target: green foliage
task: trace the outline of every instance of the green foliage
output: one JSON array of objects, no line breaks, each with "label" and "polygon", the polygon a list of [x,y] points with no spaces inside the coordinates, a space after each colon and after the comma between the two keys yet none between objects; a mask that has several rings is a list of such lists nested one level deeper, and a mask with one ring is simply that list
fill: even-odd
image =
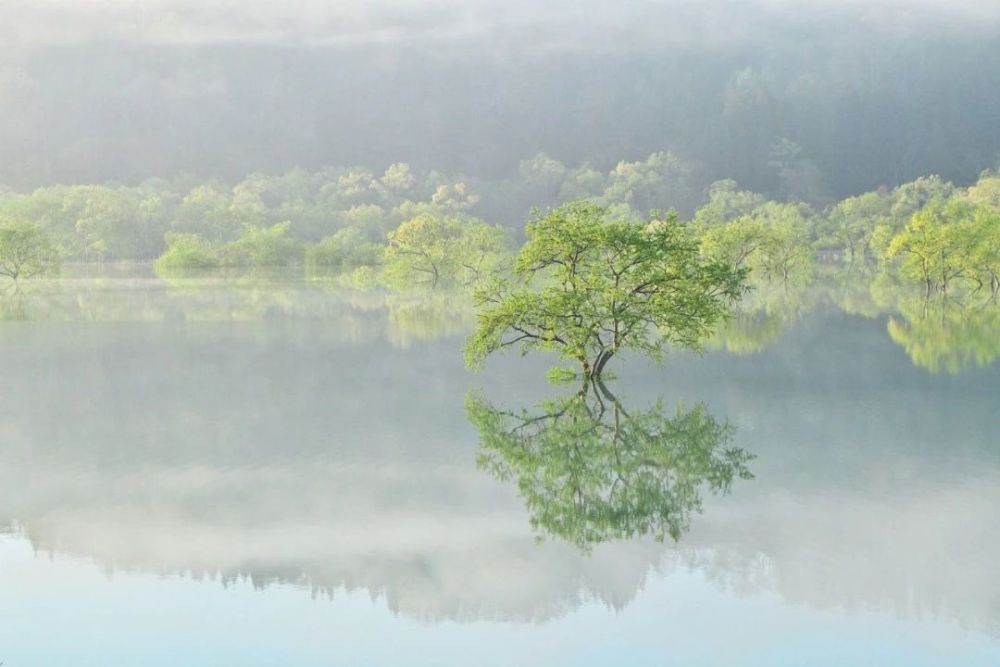
[{"label": "green foliage", "polygon": [[375,288],[378,284],[378,276],[374,268],[370,266],[360,266],[347,273],[340,275],[340,284],[353,289],[364,290],[370,290]]},{"label": "green foliage", "polygon": [[[644,160],[619,162],[612,171],[601,173],[586,163],[573,168],[543,153],[520,163],[516,175],[502,181],[475,181],[434,172],[417,172],[404,163],[391,164],[381,175],[366,168],[293,169],[277,175],[254,173],[235,184],[199,183],[192,176],[149,180],[133,188],[117,185],[50,186],[27,193],[0,190],[0,217],[36,223],[66,259],[78,261],[148,260],[163,254],[160,269],[293,265],[303,257],[310,272],[350,273],[362,267],[378,267],[379,280],[390,287],[433,286],[445,288],[475,285],[502,273],[507,264],[505,232],[472,216],[484,214],[512,228],[530,206],[584,198],[604,205],[606,222],[629,222],[638,211],[671,207],[694,214],[689,233],[699,235],[703,257],[749,271],[755,279],[805,284],[818,263],[841,257],[853,267],[882,272],[934,289],[1000,292],[1000,253],[996,217],[1000,212],[1000,174],[984,171],[976,183],[962,190],[936,175],[848,198],[816,214],[804,204],[773,202],[728,180],[714,182],[702,196],[696,186],[698,169],[669,151],[654,153]],[[807,161],[800,146],[762,134],[745,147],[757,153],[768,150],[787,196],[807,186]],[[735,75],[725,95],[728,112],[738,117],[749,109],[768,108],[774,85],[748,69]]]},{"label": "green foliage", "polygon": [[722,262],[704,259],[699,253],[697,240],[672,216],[646,224],[624,220],[608,220],[608,209],[582,200],[537,216],[527,227],[528,240],[515,261],[515,281],[498,280],[478,290],[475,298],[480,309],[477,328],[466,344],[466,363],[475,367],[493,352],[518,345],[523,352],[535,349],[556,351],[561,359],[579,363],[585,376],[600,375],[608,361],[622,349],[634,349],[659,360],[667,344],[696,348],[744,291],[745,272]]},{"label": "green foliage", "polygon": [[977,289],[988,285],[994,295],[1000,294],[1000,208],[996,208],[980,205],[973,210],[971,226],[974,230],[967,242],[971,243],[971,249],[969,254],[970,270],[970,281],[975,283]]},{"label": "green foliage", "polygon": [[753,478],[747,466],[753,455],[731,446],[732,428],[715,420],[702,405],[668,414],[660,402],[645,411],[628,412],[611,396],[599,397],[597,389],[542,403],[537,411],[505,411],[493,407],[480,397],[471,394],[465,403],[469,419],[479,432],[481,440],[478,465],[501,481],[514,483],[527,508],[534,529],[586,549],[600,542],[650,535],[659,540],[678,540],[690,527],[692,516],[702,510],[702,493],[728,493],[734,480]]},{"label": "green foliage", "polygon": [[975,204],[988,207],[996,211],[1000,212],[1000,172],[985,172],[976,183],[967,190],[966,196],[969,201]]},{"label": "green foliage", "polygon": [[695,215],[694,222],[701,228],[708,228],[721,225],[751,213],[767,201],[764,196],[752,192],[739,190],[736,182],[732,180],[715,181],[708,189],[708,202],[699,208]]},{"label": "green foliage", "polygon": [[762,221],[750,215],[744,215],[732,221],[708,228],[701,236],[700,245],[701,252],[706,256],[739,269],[748,266],[751,259],[757,256],[766,239],[766,231]]},{"label": "green foliage", "polygon": [[804,205],[767,202],[729,222],[707,227],[701,236],[700,247],[703,255],[737,268],[747,267],[762,278],[777,279],[787,282],[793,278],[804,282],[811,273],[813,261],[813,251],[807,219],[808,210]]},{"label": "green foliage", "polygon": [[468,330],[472,313],[467,295],[453,292],[438,291],[427,293],[391,293],[386,295],[386,304],[389,314],[387,338],[395,347],[408,348],[416,341],[431,340],[446,336],[459,336]]},{"label": "green foliage", "polygon": [[296,261],[300,251],[299,246],[286,237],[290,224],[286,222],[266,228],[247,226],[239,238],[227,244],[213,243],[196,234],[182,234],[172,233],[167,235],[168,248],[156,262],[156,271],[163,273],[173,273],[204,270],[222,267],[257,268],[286,266]]},{"label": "green foliage", "polygon": [[366,240],[364,233],[356,227],[351,226],[343,229],[305,248],[305,264],[312,269],[326,269],[345,273],[364,266],[375,266],[381,261],[383,249],[380,245]]},{"label": "green foliage", "polygon": [[229,266],[248,267],[269,267],[286,266],[296,261],[300,250],[297,244],[286,236],[291,223],[286,221],[266,228],[247,226],[239,238],[223,247],[221,251],[222,263]]},{"label": "green foliage", "polygon": [[10,279],[16,285],[21,280],[53,273],[57,270],[59,265],[58,250],[41,228],[35,224],[20,222],[1,222],[0,227],[0,276]]},{"label": "green foliage", "polygon": [[812,271],[813,257],[808,221],[808,206],[797,204],[769,202],[755,211],[755,217],[761,220],[765,232],[758,256],[757,268],[765,278],[780,279],[786,283],[793,278],[802,281],[807,280]]},{"label": "green foliage", "polygon": [[927,293],[936,288],[946,292],[956,279],[967,277],[972,267],[973,251],[979,233],[973,217],[973,208],[968,204],[956,199],[946,201],[936,200],[925,208],[913,214],[903,231],[892,238],[884,257],[889,260],[900,258],[899,269],[902,276],[907,279],[922,282]]},{"label": "green foliage", "polygon": [[559,384],[568,382],[579,379],[577,371],[574,368],[557,366],[549,368],[546,374],[546,379],[552,384]]},{"label": "green foliage", "polygon": [[432,288],[469,286],[495,273],[502,264],[507,252],[504,233],[501,229],[471,218],[433,216],[424,214],[405,222],[389,234],[385,257],[384,275],[387,283],[397,287],[425,286]]},{"label": "green foliage", "polygon": [[955,192],[955,186],[938,176],[933,175],[926,177],[922,177],[899,186],[892,192],[893,202],[891,213],[898,222],[904,223],[914,214],[935,201],[943,201],[951,197]]},{"label": "green foliage", "polygon": [[961,304],[948,299],[935,299],[912,298],[901,300],[898,306],[899,316],[890,317],[887,327],[888,335],[906,351],[914,364],[935,373],[944,372],[955,374],[970,368],[986,367],[1000,358],[1000,306],[993,302],[982,304]]},{"label": "green foliage", "polygon": [[210,269],[218,267],[220,263],[217,248],[201,237],[196,234],[187,234],[169,233],[167,237],[168,249],[154,262],[157,273],[169,274]]},{"label": "green foliage", "polygon": [[693,177],[693,167],[674,154],[668,151],[653,153],[643,162],[619,162],[610,175],[603,199],[606,204],[624,203],[644,216],[655,209],[669,209],[691,211],[697,206],[698,192],[691,184]]},{"label": "green foliage", "polygon": [[818,298],[817,289],[808,285],[765,284],[757,286],[734,307],[732,314],[718,329],[707,345],[711,348],[723,348],[731,353],[739,355],[755,353],[774,343],[799,319],[814,308]]},{"label": "green foliage", "polygon": [[174,231],[185,233],[195,233],[210,241],[221,242],[233,238],[244,226],[255,226],[263,223],[264,206],[259,196],[251,187],[239,186],[229,193],[216,186],[204,185],[195,188],[184,197],[177,208],[171,226]]},{"label": "green foliage", "polygon": [[76,219],[75,224],[76,238],[73,242],[85,259],[94,260],[132,258],[147,258],[155,256],[162,246],[162,239],[167,223],[163,202],[158,194],[135,189],[98,186],[75,186],[69,192],[64,204],[72,209]]},{"label": "green foliage", "polygon": [[891,230],[893,223],[891,212],[894,201],[884,193],[871,192],[843,200],[829,210],[823,221],[821,233],[823,235],[822,242],[836,245],[843,249],[850,263],[864,263],[879,256],[872,248],[880,243],[873,239],[881,228]]}]

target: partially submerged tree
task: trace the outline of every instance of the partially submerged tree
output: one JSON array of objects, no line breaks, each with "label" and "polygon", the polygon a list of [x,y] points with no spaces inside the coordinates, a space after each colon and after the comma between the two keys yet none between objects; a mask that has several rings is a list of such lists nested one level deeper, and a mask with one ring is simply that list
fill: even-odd
[{"label": "partially submerged tree", "polygon": [[211,269],[218,267],[220,263],[217,248],[212,244],[197,234],[183,233],[168,233],[166,237],[167,249],[155,262],[156,272],[168,274]]},{"label": "partially submerged tree", "polygon": [[885,253],[885,259],[890,260],[900,258],[900,273],[906,279],[923,282],[927,296],[936,288],[946,293],[955,280],[968,276],[972,271],[972,257],[977,244],[977,231],[971,205],[953,198],[947,201],[936,201],[914,214],[902,232],[893,237]]},{"label": "partially submerged tree", "polygon": [[538,216],[527,227],[528,240],[516,259],[514,281],[499,280],[477,291],[476,299],[480,309],[477,328],[466,344],[466,362],[475,367],[491,353],[518,345],[523,352],[538,349],[557,351],[562,359],[578,363],[585,378],[599,377],[609,360],[622,350],[632,348],[659,360],[668,344],[697,349],[745,290],[746,271],[700,255],[697,239],[672,215],[645,224],[626,220],[609,220],[607,209],[590,202],[577,201]]},{"label": "partially submerged tree", "polygon": [[813,252],[806,215],[807,208],[803,204],[766,202],[753,210],[730,221],[712,225],[705,225],[701,237],[701,252],[707,256],[739,268],[748,267],[755,276],[788,283],[790,279],[807,279],[812,271]]},{"label": "partially submerged tree", "polygon": [[385,256],[385,276],[390,283],[400,286],[428,286],[432,288],[471,285],[496,268],[508,251],[503,230],[475,219],[452,216],[439,216],[424,214],[405,222],[389,235]]},{"label": "partially submerged tree", "polygon": [[362,230],[354,226],[344,228],[314,244],[305,247],[305,264],[311,269],[324,269],[342,273],[346,273],[363,266],[374,267],[381,261],[383,250],[380,245],[368,241]]},{"label": "partially submerged tree", "polygon": [[58,268],[58,250],[42,229],[35,224],[19,222],[0,223],[0,276],[10,279],[16,287],[21,280],[43,275],[52,272]]}]

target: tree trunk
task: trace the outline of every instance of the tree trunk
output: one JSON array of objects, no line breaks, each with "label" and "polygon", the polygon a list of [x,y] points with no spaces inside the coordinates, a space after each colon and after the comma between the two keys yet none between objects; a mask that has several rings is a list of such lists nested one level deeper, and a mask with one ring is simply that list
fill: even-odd
[{"label": "tree trunk", "polygon": [[614,350],[604,349],[599,354],[595,360],[593,367],[593,376],[600,377],[605,366],[614,354]]}]

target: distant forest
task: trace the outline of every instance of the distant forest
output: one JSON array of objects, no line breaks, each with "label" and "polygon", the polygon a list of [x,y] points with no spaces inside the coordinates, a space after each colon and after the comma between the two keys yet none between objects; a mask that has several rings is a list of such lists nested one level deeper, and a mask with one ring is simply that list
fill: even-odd
[{"label": "distant forest", "polygon": [[993,24],[952,26],[898,12],[891,22],[873,23],[847,10],[798,22],[786,14],[743,23],[737,15],[716,27],[702,25],[693,39],[588,42],[582,39],[553,46],[527,31],[515,41],[451,44],[417,40],[392,44],[280,44],[237,41],[150,43],[119,38],[12,47],[0,54],[0,182],[18,190],[59,183],[138,183],[153,176],[186,173],[203,182],[215,178],[231,183],[254,171],[279,175],[296,166],[313,172],[328,164],[359,165],[380,174],[392,163],[407,162],[418,172],[438,169],[474,182],[514,179],[523,158],[541,152],[568,165],[586,164],[605,175],[621,160],[642,160],[652,152],[669,151],[690,168],[687,177],[699,194],[712,182],[726,178],[771,198],[804,201],[820,208],[851,195],[899,185],[931,173],[956,183],[972,183],[982,170],[995,167],[1000,153],[1000,33]]}]

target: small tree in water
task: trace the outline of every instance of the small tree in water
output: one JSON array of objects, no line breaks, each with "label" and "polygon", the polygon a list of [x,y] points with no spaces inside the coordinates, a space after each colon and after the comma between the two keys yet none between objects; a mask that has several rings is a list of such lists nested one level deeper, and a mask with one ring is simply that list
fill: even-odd
[{"label": "small tree in water", "polygon": [[31,223],[15,222],[0,224],[0,276],[8,278],[16,288],[22,280],[54,272],[58,267],[58,250],[41,228]]},{"label": "small tree in water", "polygon": [[695,349],[745,291],[746,271],[700,256],[697,238],[671,214],[647,223],[609,219],[608,209],[587,201],[577,201],[537,216],[527,227],[528,240],[516,259],[514,281],[498,280],[477,291],[478,326],[466,345],[466,362],[477,367],[490,353],[516,346],[524,353],[534,349],[556,350],[562,359],[578,363],[585,378],[599,378],[609,360],[623,349],[638,350],[659,361],[668,344]]}]

